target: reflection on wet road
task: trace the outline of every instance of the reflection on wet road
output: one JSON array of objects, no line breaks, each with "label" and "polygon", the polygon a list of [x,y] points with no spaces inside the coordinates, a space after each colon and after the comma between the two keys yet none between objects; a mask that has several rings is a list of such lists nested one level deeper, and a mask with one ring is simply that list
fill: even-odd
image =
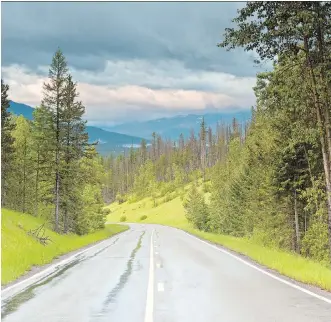
[{"label": "reflection on wet road", "polygon": [[[272,278],[226,254],[176,229],[155,225],[145,225],[131,224],[131,229],[104,242],[74,257],[64,264],[60,264],[51,272],[14,291],[2,291],[2,321],[47,322],[67,321],[92,322],[96,321],[143,322],[212,322],[216,321],[235,322],[297,321],[304,322],[322,322],[331,320],[331,302],[312,296]],[[330,294],[324,293],[323,297],[331,299]]]}]

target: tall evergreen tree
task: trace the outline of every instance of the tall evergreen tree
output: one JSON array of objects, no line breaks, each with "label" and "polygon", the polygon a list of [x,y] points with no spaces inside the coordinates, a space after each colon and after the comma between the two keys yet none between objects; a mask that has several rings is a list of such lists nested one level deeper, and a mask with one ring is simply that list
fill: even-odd
[{"label": "tall evergreen tree", "polygon": [[8,188],[8,174],[10,170],[11,157],[13,152],[13,144],[14,140],[11,133],[13,130],[15,125],[11,120],[11,115],[8,109],[10,104],[9,103],[8,94],[9,86],[3,82],[1,78],[1,205],[5,205],[6,201],[6,192]]},{"label": "tall evergreen tree", "polygon": [[200,158],[201,166],[203,174],[203,179],[205,182],[205,177],[206,161],[207,157],[206,152],[206,133],[207,133],[206,129],[206,125],[203,116],[202,121],[200,127]]},{"label": "tall evergreen tree", "polygon": [[55,208],[54,219],[54,227],[55,231],[59,231],[60,193],[61,167],[61,156],[63,153],[63,139],[64,133],[63,123],[64,103],[68,73],[67,63],[61,50],[59,48],[54,55],[52,61],[49,72],[49,82],[44,84],[44,96],[42,101],[42,105],[52,112],[52,129],[55,133],[54,150],[54,170],[55,174],[54,193],[54,204]]},{"label": "tall evergreen tree", "polygon": [[80,193],[78,188],[79,182],[79,177],[78,162],[83,157],[85,149],[88,144],[88,135],[85,128],[86,121],[82,120],[82,117],[85,111],[85,108],[80,101],[77,101],[78,95],[76,88],[77,84],[73,82],[71,75],[68,75],[66,81],[63,99],[63,116],[62,120],[63,124],[63,142],[61,142],[61,146],[63,146],[63,154],[64,164],[61,173],[61,185],[60,190],[62,198],[61,206],[63,213],[63,229],[64,233],[67,233],[72,225],[73,219],[70,220],[69,216],[75,217],[75,215],[80,211],[79,204],[74,201],[78,199],[77,194]]},{"label": "tall evergreen tree", "polygon": [[44,214],[47,218],[49,215],[45,209],[49,207],[53,203],[52,199],[54,184],[53,182],[54,152],[53,146],[55,141],[55,134],[53,130],[52,113],[50,110],[43,106],[39,107],[36,107],[33,113],[32,129],[33,149],[35,179],[34,186],[35,187],[34,200],[35,207],[33,215],[38,216],[40,212],[39,208],[43,203]]},{"label": "tall evergreen tree", "polygon": [[32,183],[33,171],[33,163],[32,152],[33,144],[30,121],[27,120],[21,115],[16,118],[16,125],[12,134],[15,140],[13,145],[14,149],[11,165],[10,177],[11,183],[8,191],[10,198],[9,202],[12,208],[16,209],[24,213],[32,213],[33,197],[33,191],[34,191]]}]

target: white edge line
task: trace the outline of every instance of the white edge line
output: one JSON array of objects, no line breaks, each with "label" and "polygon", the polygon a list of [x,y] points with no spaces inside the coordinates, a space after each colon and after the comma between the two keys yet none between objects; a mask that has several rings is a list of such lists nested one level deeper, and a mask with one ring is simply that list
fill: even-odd
[{"label": "white edge line", "polygon": [[260,272],[276,280],[294,288],[314,297],[326,302],[327,303],[331,304],[331,299],[324,297],[306,289],[288,281],[277,276],[264,270],[249,262],[243,259],[238,256],[231,253],[230,252],[211,244],[184,231],[183,232],[192,238],[198,240],[203,243],[234,258],[248,266],[255,269]]},{"label": "white edge line", "polygon": [[18,286],[28,282],[33,279],[35,279],[49,272],[54,271],[55,267],[60,266],[68,262],[74,258],[92,249],[105,243],[116,236],[117,234],[113,236],[111,236],[111,237],[81,251],[76,253],[69,257],[57,263],[53,264],[47,268],[33,275],[28,278],[21,281],[6,288],[1,291],[1,297],[7,292]]},{"label": "white edge line", "polygon": [[154,302],[153,304],[154,298],[154,261],[153,242],[153,238],[154,230],[153,230],[151,235],[150,254],[150,260],[149,275],[148,286],[146,303],[145,316],[144,322],[153,322],[153,310]]}]

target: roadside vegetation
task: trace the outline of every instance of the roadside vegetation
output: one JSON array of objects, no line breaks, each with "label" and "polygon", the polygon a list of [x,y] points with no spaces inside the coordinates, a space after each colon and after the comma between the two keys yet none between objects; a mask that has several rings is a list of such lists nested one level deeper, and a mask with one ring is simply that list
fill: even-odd
[{"label": "roadside vegetation", "polygon": [[[180,136],[175,142],[153,133],[151,147],[143,140],[139,149],[131,148],[129,152],[101,158],[88,143],[83,119],[84,106],[78,99],[76,85],[69,74],[65,59],[60,50],[54,55],[41,106],[36,109],[33,122],[11,116],[7,111],[9,87],[2,82],[1,87],[2,135],[1,146],[2,150],[1,197],[2,206],[29,214],[48,223],[59,234],[91,234],[103,228],[106,216],[109,221],[159,223],[177,227],[245,254],[261,263],[295,279],[331,290],[331,103],[331,30],[330,26],[331,4],[327,2],[248,2],[233,21],[236,28],[226,29],[223,39],[219,44],[220,50],[230,50],[240,47],[257,54],[257,64],[272,60],[272,71],[259,73],[255,88],[256,104],[252,108],[252,121],[243,124],[234,118],[232,124],[220,123],[212,130],[202,117],[199,134],[192,131],[189,137]],[[112,203],[108,210],[102,210],[104,203]]]},{"label": "roadside vegetation", "polygon": [[85,108],[78,95],[77,86],[69,72],[64,55],[59,48],[54,55],[49,71],[49,77],[43,86],[43,97],[39,107],[35,108],[32,122],[22,117],[9,114],[10,87],[1,79],[1,170],[2,242],[1,257],[2,285],[7,284],[22,275],[34,266],[46,264],[58,256],[111,236],[128,228],[117,225],[105,226],[107,211],[103,210],[102,186],[104,173],[101,158],[97,153],[94,144],[89,144],[83,116]]},{"label": "roadside vegetation", "polygon": [[34,231],[44,223],[42,219],[29,215],[6,209],[2,209],[1,244],[2,244],[1,261],[1,277],[2,285],[5,285],[23,275],[33,267],[47,264],[59,256],[96,242],[103,240],[128,229],[128,227],[123,225],[107,225],[103,228],[92,233],[81,236],[72,233],[64,235],[59,234],[50,229],[46,226],[38,236],[43,235],[49,238],[46,245],[42,244],[36,235],[29,234],[29,231]]},{"label": "roadside vegetation", "polygon": [[1,118],[2,122],[1,135],[1,206],[35,216],[43,219],[50,224],[53,230],[61,234],[75,233],[81,235],[87,234],[104,227],[106,213],[102,212],[103,203],[102,192],[103,169],[100,157],[97,153],[94,145],[88,143],[88,136],[83,118],[85,108],[79,97],[77,90],[77,85],[70,74],[65,57],[59,48],[53,56],[49,71],[49,76],[43,87],[43,97],[39,106],[34,109],[32,121],[26,119],[21,115],[17,117],[8,113],[10,94],[10,87],[1,79]]},{"label": "roadside vegetation", "polygon": [[[179,196],[168,202],[160,202],[158,206],[154,208],[154,203],[152,199],[147,197],[139,201],[131,203],[127,202],[120,204],[117,202],[112,203],[108,208],[112,211],[108,216],[108,222],[119,222],[121,217],[125,214],[127,222],[150,223],[165,225],[181,229],[198,237],[207,241],[220,245],[249,257],[258,263],[275,270],[298,281],[319,287],[325,290],[331,291],[331,271],[327,265],[301,256],[293,252],[286,251],[276,247],[266,246],[258,240],[245,237],[237,237],[216,233],[207,232],[197,229],[187,219],[183,202]],[[142,216],[148,216],[142,222],[141,218]],[[204,198],[208,201],[208,193]]]},{"label": "roadside vegetation", "polygon": [[[202,118],[200,132],[185,138],[181,135],[176,142],[171,142],[154,133],[151,147],[147,149],[145,145],[127,155],[105,159],[104,164],[107,174],[104,195],[108,201],[119,203],[107,218],[116,218],[115,213],[124,211],[128,221],[139,221],[140,216],[147,215],[145,222],[156,222],[193,230],[195,234],[247,254],[258,261],[296,279],[317,285],[330,290],[331,238],[331,77],[330,63],[331,59],[330,27],[331,5],[326,2],[248,2],[233,21],[236,27],[225,30],[223,39],[218,46],[227,50],[242,47],[247,51],[256,51],[258,64],[268,60],[273,62],[273,71],[258,73],[255,88],[256,104],[252,109],[252,118],[250,124],[241,124],[234,118],[232,125],[220,123],[215,129],[209,128]],[[208,200],[203,195],[209,191]],[[183,222],[185,217],[191,226]],[[189,190],[184,189],[191,183]]]}]

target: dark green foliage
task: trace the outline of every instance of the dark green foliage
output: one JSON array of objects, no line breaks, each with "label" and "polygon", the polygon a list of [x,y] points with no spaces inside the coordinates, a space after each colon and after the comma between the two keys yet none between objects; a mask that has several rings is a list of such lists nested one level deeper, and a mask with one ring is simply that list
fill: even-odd
[{"label": "dark green foliage", "polygon": [[15,140],[13,146],[14,147],[11,163],[11,170],[8,174],[8,180],[9,184],[7,190],[8,196],[5,204],[10,206],[14,209],[24,213],[33,211],[33,195],[34,191],[33,186],[29,184],[29,183],[33,177],[33,172],[34,168],[32,155],[33,143],[30,122],[20,115],[15,121],[15,128],[12,132],[13,137]]},{"label": "dark green foliage", "polygon": [[12,135],[12,131],[14,130],[14,122],[12,122],[10,112],[8,111],[9,105],[8,92],[10,86],[6,85],[1,78],[1,205],[4,205],[7,197],[6,194],[8,187],[8,174],[10,170],[11,159],[13,152],[13,145],[14,139]]},{"label": "dark green foliage", "polygon": [[120,217],[120,222],[125,222],[127,218],[124,214],[123,216]]},{"label": "dark green foliage", "polygon": [[[104,204],[101,190],[104,178],[103,168],[100,157],[93,146],[87,145],[88,137],[85,126],[86,122],[82,119],[85,109],[82,103],[78,99],[76,86],[68,72],[67,64],[64,56],[59,49],[54,55],[49,72],[49,80],[44,85],[44,96],[41,106],[36,108],[33,113],[33,120],[29,121],[21,116],[11,120],[6,110],[8,105],[7,93],[8,87],[2,83],[2,117],[4,124],[4,134],[2,138],[8,137],[1,148],[8,151],[5,161],[8,165],[5,179],[6,185],[4,191],[7,197],[3,199],[6,206],[23,212],[44,217],[58,233],[74,232],[80,234],[85,234],[104,227],[107,213],[102,210]],[[16,128],[12,127],[16,123]]]},{"label": "dark green foliage", "polygon": [[102,214],[106,216],[110,214],[111,212],[112,211],[108,208],[103,208],[102,210]]},{"label": "dark green foliage", "polygon": [[[273,72],[259,74],[256,89],[258,114],[264,110],[269,118],[268,121],[277,134],[276,141],[275,162],[269,166],[275,174],[272,176],[277,187],[278,203],[282,205],[284,214],[288,216],[288,222],[293,232],[291,248],[299,252],[303,240],[305,253],[312,257],[321,259],[328,255],[323,251],[324,239],[328,235],[329,254],[331,250],[331,97],[330,78],[331,44],[330,40],[331,32],[330,22],[331,16],[331,4],[327,2],[298,2],[284,1],[282,2],[248,2],[244,8],[238,11],[238,16],[233,20],[237,27],[226,29],[224,40],[218,45],[229,50],[238,47],[243,47],[248,51],[256,50],[261,60],[272,59],[276,64]],[[315,200],[313,208],[306,196],[317,195],[316,181],[324,176],[326,202],[322,204]],[[316,214],[324,211],[326,206],[327,214],[318,224],[314,222]],[[318,244],[314,234],[323,235],[323,242]],[[310,248],[308,240],[316,246]],[[321,232],[327,227],[327,234]]]},{"label": "dark green foliage", "polygon": [[147,219],[147,216],[146,215],[142,215],[140,218],[141,221]]},{"label": "dark green foliage", "polygon": [[63,147],[64,126],[64,117],[66,86],[66,82],[68,75],[68,71],[66,59],[59,48],[54,55],[52,61],[49,71],[49,82],[44,83],[44,96],[42,102],[42,106],[51,113],[51,116],[49,130],[50,130],[54,140],[53,145],[48,147],[54,150],[54,167],[53,165],[54,173],[54,230],[58,232],[60,231],[60,204],[61,202],[60,193],[61,171]]},{"label": "dark green foliage", "polygon": [[61,182],[60,190],[61,200],[61,208],[63,215],[63,230],[65,234],[70,230],[72,230],[70,223],[78,214],[81,210],[81,206],[78,201],[80,192],[80,186],[82,183],[80,171],[78,163],[84,155],[84,153],[88,144],[88,137],[85,126],[86,121],[81,120],[86,108],[77,100],[78,96],[75,83],[73,83],[71,75],[68,75],[64,91],[63,126],[63,132],[61,145],[63,150],[63,155],[64,163],[60,170]]},{"label": "dark green foliage", "polygon": [[198,191],[195,184],[193,184],[187,196],[187,198],[184,204],[188,221],[192,223],[194,227],[201,230],[208,231],[209,229],[209,218],[208,207],[204,199],[204,195]]},{"label": "dark green foliage", "polygon": [[121,195],[119,193],[116,197],[116,201],[120,204],[124,203],[126,200],[124,199],[126,198]]}]

